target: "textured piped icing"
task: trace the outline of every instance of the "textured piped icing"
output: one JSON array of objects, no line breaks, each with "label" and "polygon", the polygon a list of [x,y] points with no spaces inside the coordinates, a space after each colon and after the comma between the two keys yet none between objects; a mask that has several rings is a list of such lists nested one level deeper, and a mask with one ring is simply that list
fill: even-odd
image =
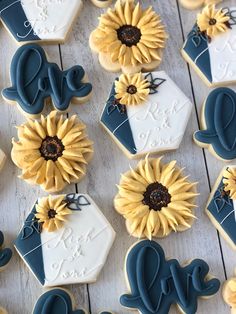
[{"label": "textured piped icing", "polygon": [[2,232],[0,230],[0,272],[1,270],[1,269],[5,267],[9,262],[12,256],[12,252],[11,249],[7,248],[3,248],[4,240],[4,236]]},{"label": "textured piped icing", "polygon": [[161,163],[161,158],[155,159],[147,159],[140,161],[136,169],[132,169],[121,176],[121,180],[118,186],[118,193],[115,198],[114,202],[115,208],[126,220],[127,227],[130,234],[137,237],[147,237],[150,239],[153,237],[163,237],[168,235],[173,231],[183,231],[191,227],[194,220],[193,208],[196,206],[194,202],[196,195],[196,183],[190,183],[182,173],[182,170],[177,167],[175,161],[165,164]]},{"label": "textured piped icing", "polygon": [[204,261],[199,259],[194,260],[183,268],[176,259],[166,260],[164,252],[160,245],[153,241],[146,240],[138,243],[132,247],[127,256],[126,263],[126,271],[130,289],[130,294],[122,295],[120,299],[121,304],[126,307],[139,310],[143,314],[169,314],[170,306],[175,303],[184,314],[193,314],[197,313],[197,306],[198,298],[203,297],[210,297],[217,293],[220,287],[220,281],[216,278],[208,280],[209,265]]},{"label": "textured piped icing", "polygon": [[119,143],[124,151],[131,159],[148,153],[161,152],[177,149],[181,143],[192,109],[192,103],[163,70],[159,72],[153,72],[142,74],[132,74],[121,75],[114,83],[101,117],[101,122],[105,127]]},{"label": "textured piped icing", "polygon": [[88,283],[95,282],[106,261],[109,252],[115,237],[115,232],[111,226],[92,199],[86,194],[72,194],[45,197],[38,200],[27,218],[15,242],[15,246],[19,254],[42,285],[49,287],[80,283]]},{"label": "textured piped icing", "polygon": [[[214,11],[219,13],[209,13],[208,18],[207,16],[208,12],[204,11],[200,19],[200,24],[203,31],[201,31],[196,22],[183,47],[184,55],[186,54],[188,59],[190,59],[200,71],[203,76],[210,85],[225,85],[230,82],[234,82],[236,79],[236,48],[235,44],[236,28],[236,19],[234,13],[235,7],[222,9],[222,14],[221,11]],[[209,14],[211,17],[211,21],[209,21]],[[208,19],[208,27],[207,24],[207,17]],[[207,8],[203,9],[207,11]]]},{"label": "textured piped icing", "polygon": [[17,127],[18,131],[18,140],[12,139],[13,146],[11,155],[13,161],[22,171],[20,178],[24,179],[30,183],[40,185],[45,191],[52,192],[60,191],[68,184],[79,181],[86,173],[87,164],[93,153],[92,143],[88,138],[86,132],[86,126],[74,115],[68,119],[62,115],[53,110],[47,117],[41,116],[40,121],[28,119],[28,122]]},{"label": "textured piped icing", "polygon": [[196,132],[195,131],[194,138],[200,146],[209,145],[217,156],[222,159],[227,161],[233,160],[236,156],[236,132],[235,134],[236,126],[236,93],[231,89],[222,87],[214,90],[210,93],[204,105],[203,111],[204,125],[203,124],[204,129]]},{"label": "textured piped icing", "polygon": [[161,62],[161,51],[165,46],[167,35],[165,31],[159,15],[150,7],[146,9],[142,8],[139,2],[136,4],[134,0],[125,1],[121,0],[118,0],[113,9],[108,9],[105,14],[101,15],[98,27],[92,33],[90,39],[94,50],[100,54],[105,56],[113,63],[120,66],[122,70],[135,66],[143,67],[141,65],[150,64],[154,61]]},{"label": "textured piped icing", "polygon": [[82,0],[46,0],[42,1],[34,0],[2,0],[0,3],[0,17],[4,24],[11,33],[17,42],[30,42],[42,40],[42,41],[57,42],[64,42],[67,34],[71,28],[74,21],[78,14],[82,4]]},{"label": "textured piped icing", "polygon": [[48,62],[44,50],[39,46],[35,44],[28,44],[18,49],[13,58],[11,65],[11,76],[12,86],[3,90],[2,94],[4,98],[11,102],[16,102],[25,113],[31,115],[39,115],[43,110],[46,102],[50,97],[54,106],[59,111],[64,111],[68,110],[71,101],[83,103],[90,94],[92,90],[92,84],[85,82],[85,71],[81,66],[77,65],[65,71],[61,71],[57,64]]},{"label": "textured piped icing", "polygon": [[[61,289],[57,288],[59,289],[52,289],[44,293],[38,300],[34,308],[33,313],[34,314],[85,314],[87,313],[83,310],[73,310],[73,302],[74,304],[72,297],[66,290]],[[111,314],[113,313],[107,312],[101,312],[98,314]]]},{"label": "textured piped icing", "polygon": [[236,169],[236,165],[229,165],[224,168],[220,174],[215,186],[209,199],[207,205],[206,212],[209,217],[213,223],[219,231],[228,242],[235,251],[236,249],[236,231],[235,227],[236,221],[236,200],[235,189]]}]

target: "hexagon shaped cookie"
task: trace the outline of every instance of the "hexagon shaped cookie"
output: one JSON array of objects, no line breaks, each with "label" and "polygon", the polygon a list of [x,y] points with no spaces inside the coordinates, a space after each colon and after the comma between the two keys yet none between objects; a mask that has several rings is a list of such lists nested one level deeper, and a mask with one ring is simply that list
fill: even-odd
[{"label": "hexagon shaped cookie", "polygon": [[106,261],[109,252],[115,237],[115,232],[105,217],[91,198],[86,194],[66,194],[68,195],[51,196],[38,199],[26,220],[15,242],[15,247],[18,252],[28,267],[43,286],[48,287],[80,283],[88,283],[95,282]]},{"label": "hexagon shaped cookie", "polygon": [[25,43],[26,42],[45,41],[63,43],[75,20],[82,6],[82,0],[44,0],[46,1],[30,0],[19,1],[11,0],[0,1],[0,7],[1,19],[3,23],[17,42]]},{"label": "hexagon shaped cookie", "polygon": [[190,101],[164,71],[143,74],[143,78],[148,82],[149,94],[142,103],[133,105],[122,105],[116,97],[115,83],[114,83],[109,97],[107,101],[101,117],[101,123],[119,146],[129,158],[134,158],[139,157],[148,153],[159,153],[177,149],[181,143],[192,109],[192,105]]}]

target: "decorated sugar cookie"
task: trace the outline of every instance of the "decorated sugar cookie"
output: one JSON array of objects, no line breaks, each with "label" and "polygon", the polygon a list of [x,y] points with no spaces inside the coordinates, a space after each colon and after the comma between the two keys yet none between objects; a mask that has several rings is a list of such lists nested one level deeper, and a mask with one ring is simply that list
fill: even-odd
[{"label": "decorated sugar cookie", "polygon": [[7,248],[3,248],[4,240],[4,236],[2,232],[0,230],[0,272],[4,270],[7,266],[12,257],[12,253],[11,249]]},{"label": "decorated sugar cookie", "polygon": [[112,3],[112,0],[91,0],[93,4],[101,8],[104,8],[108,6]]},{"label": "decorated sugar cookie", "polygon": [[[33,313],[34,314],[40,314],[44,313],[53,314],[88,314],[83,310],[81,309],[75,310],[75,302],[74,298],[69,291],[59,288],[54,288],[56,289],[51,289],[44,293],[38,300],[34,308]],[[100,314],[111,314],[113,313],[107,312],[100,312]]]},{"label": "decorated sugar cookie", "polygon": [[236,48],[235,44],[236,28],[236,7],[219,9],[215,8],[215,5],[209,5],[204,8],[202,12],[198,14],[196,23],[189,34],[182,50],[183,57],[185,58],[205,82],[210,86],[227,85],[236,82]]},{"label": "decorated sugar cookie", "polygon": [[9,102],[15,104],[15,102],[23,113],[32,118],[37,118],[42,112],[49,98],[50,98],[55,109],[61,112],[68,111],[71,102],[78,103],[84,103],[91,97],[92,85],[87,82],[85,72],[81,66],[77,65],[65,71],[61,71],[57,64],[48,62],[44,50],[39,46],[35,44],[28,44],[18,49],[13,58],[10,71],[12,86],[3,90],[2,94],[5,100]]},{"label": "decorated sugar cookie", "polygon": [[28,119],[26,123],[17,127],[18,131],[18,140],[14,139],[12,142],[13,146],[11,154],[13,161],[21,171],[20,178],[31,184],[36,184],[46,191],[52,193],[61,191],[67,184],[79,182],[85,175],[88,162],[91,160],[93,153],[93,144],[86,134],[86,126],[80,121],[76,115],[67,118],[61,114],[57,114],[57,111],[53,111],[47,116],[41,116],[40,121]]},{"label": "decorated sugar cookie", "polygon": [[231,307],[231,314],[235,314],[236,312],[236,279],[235,277],[227,280],[224,284],[222,289],[222,293],[224,301]]},{"label": "decorated sugar cookie", "polygon": [[92,50],[98,53],[100,62],[103,68],[109,71],[116,72],[121,70],[125,73],[134,73],[143,70],[149,71],[156,68],[161,63],[162,57],[162,51],[165,46],[167,35],[166,33],[160,17],[151,7],[144,9],[139,2],[132,0],[126,1],[122,0],[118,0],[113,9],[109,8],[107,12],[100,17],[98,27],[90,34],[90,46]]},{"label": "decorated sugar cookie", "polygon": [[193,137],[195,142],[201,147],[208,148],[210,152],[218,158],[225,161],[230,161],[236,158],[236,132],[235,134],[236,126],[236,94],[232,89],[222,87],[214,90],[210,93],[203,106],[201,123],[202,125],[202,130],[195,132]]},{"label": "decorated sugar cookie", "polygon": [[6,156],[4,152],[0,149],[0,172],[2,170],[6,161]]},{"label": "decorated sugar cookie", "polygon": [[220,174],[213,188],[208,201],[206,208],[206,212],[211,221],[221,234],[234,250],[236,250],[236,228],[235,230],[236,218],[235,212],[236,204],[236,165],[232,165],[224,168]]},{"label": "decorated sugar cookie", "polygon": [[177,149],[181,143],[192,109],[192,105],[190,101],[184,94],[175,84],[164,71],[141,74],[142,73],[130,74],[122,74],[114,83],[109,97],[107,101],[101,117],[101,123],[105,128],[114,140],[129,158],[136,158],[148,153],[163,152]]},{"label": "decorated sugar cookie", "polygon": [[67,194],[40,198],[34,205],[21,230],[15,242],[15,247],[18,252],[26,264],[38,280],[43,286],[47,287],[80,283],[88,283],[95,282],[106,261],[109,252],[115,237],[115,233],[111,226],[92,199],[86,194]]},{"label": "decorated sugar cookie", "polygon": [[79,13],[82,6],[82,0],[46,0],[42,1],[34,0],[5,0],[0,2],[0,14],[1,20],[14,39],[19,43],[32,42],[39,41],[53,43],[51,42],[63,43],[66,39],[67,35],[71,29]]},{"label": "decorated sugar cookie", "polygon": [[153,241],[146,240],[137,243],[128,251],[126,259],[126,275],[130,292],[121,296],[120,301],[122,305],[128,308],[136,309],[143,314],[155,313],[162,314],[168,314],[172,304],[176,304],[181,313],[190,314],[197,313],[198,301],[199,298],[208,298],[216,294],[220,287],[220,281],[208,275],[209,267],[205,261],[198,259],[193,260],[183,267],[176,259],[167,260],[163,250],[160,245]]},{"label": "decorated sugar cookie", "polygon": [[214,4],[222,2],[222,0],[180,0],[181,5],[186,8],[192,10],[199,8],[199,7],[211,4]]},{"label": "decorated sugar cookie", "polygon": [[114,200],[114,204],[116,211],[122,215],[126,220],[126,226],[129,233],[133,236],[141,238],[146,237],[150,239],[154,237],[163,237],[167,236],[173,231],[185,231],[191,227],[195,218],[193,210],[196,206],[195,204],[196,192],[196,183],[192,183],[188,181],[187,177],[183,175],[182,170],[176,166],[176,160],[166,164],[162,163],[161,158],[149,160],[147,156],[146,159],[139,162],[136,169],[132,169],[121,176],[120,182],[118,186],[118,193]]}]

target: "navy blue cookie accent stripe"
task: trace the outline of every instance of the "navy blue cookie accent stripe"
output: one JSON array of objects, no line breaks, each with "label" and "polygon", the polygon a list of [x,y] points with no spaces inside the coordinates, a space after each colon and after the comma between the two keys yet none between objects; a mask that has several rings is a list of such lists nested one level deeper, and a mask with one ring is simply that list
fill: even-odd
[{"label": "navy blue cookie accent stripe", "polygon": [[203,35],[199,34],[196,33],[197,28],[196,24],[192,30],[189,34],[184,47],[183,49],[192,60],[198,67],[211,84],[212,82],[212,76],[210,58],[208,46],[208,43],[206,39]]},{"label": "navy blue cookie accent stripe", "polygon": [[[137,152],[133,137],[132,131],[129,123],[129,119],[126,111],[121,113],[117,107],[110,113],[108,113],[108,107],[110,106],[109,102],[107,102],[101,118],[101,122],[110,130],[119,141],[131,154],[135,155]],[[110,95],[109,99],[111,99],[115,94],[115,86],[113,85]]]},{"label": "navy blue cookie accent stripe", "polygon": [[42,285],[44,285],[45,281],[45,276],[43,259],[42,248],[41,237],[40,232],[37,228],[37,224],[32,223],[36,211],[35,206],[29,216],[28,216],[24,226],[20,232],[15,242],[15,246],[30,268]]},{"label": "navy blue cookie accent stripe", "polygon": [[18,42],[31,41],[37,41],[41,39],[34,33],[33,27],[27,19],[20,0],[1,0],[0,3],[0,16],[3,22],[14,37]]}]

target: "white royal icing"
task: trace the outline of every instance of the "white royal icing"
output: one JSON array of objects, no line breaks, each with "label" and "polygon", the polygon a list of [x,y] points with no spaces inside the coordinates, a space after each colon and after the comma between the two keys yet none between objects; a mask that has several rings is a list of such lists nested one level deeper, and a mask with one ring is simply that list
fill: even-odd
[{"label": "white royal icing", "polygon": [[190,101],[163,70],[159,72],[152,72],[153,78],[159,78],[167,80],[157,88],[157,94],[149,95],[147,101],[143,104],[135,106],[126,106],[131,129],[137,152],[137,154],[143,154],[155,152],[161,152],[178,148],[182,140],[192,109],[192,105]]},{"label": "white royal icing", "polygon": [[73,22],[77,15],[82,4],[82,0],[22,0],[21,3],[27,19],[25,22],[25,33],[19,34],[18,32],[17,36],[21,39],[27,38],[28,34],[33,31],[40,39],[45,40],[54,40],[63,41],[65,38]]},{"label": "white royal icing", "polygon": [[[212,76],[213,83],[218,83],[222,82],[235,81],[236,79],[236,25],[232,25],[232,28],[223,33],[213,37],[211,43],[208,44],[209,48],[210,59]],[[236,10],[236,8],[232,8],[229,10]]]},{"label": "white royal icing", "polygon": [[108,254],[115,238],[115,232],[107,220],[90,197],[85,195],[86,199],[90,202],[91,205],[81,206],[82,211],[73,211],[68,217],[62,228],[54,232],[42,231],[41,236],[43,260],[45,276],[45,282],[44,286],[54,286],[81,283],[87,283],[96,281],[98,275],[105,263]]}]

